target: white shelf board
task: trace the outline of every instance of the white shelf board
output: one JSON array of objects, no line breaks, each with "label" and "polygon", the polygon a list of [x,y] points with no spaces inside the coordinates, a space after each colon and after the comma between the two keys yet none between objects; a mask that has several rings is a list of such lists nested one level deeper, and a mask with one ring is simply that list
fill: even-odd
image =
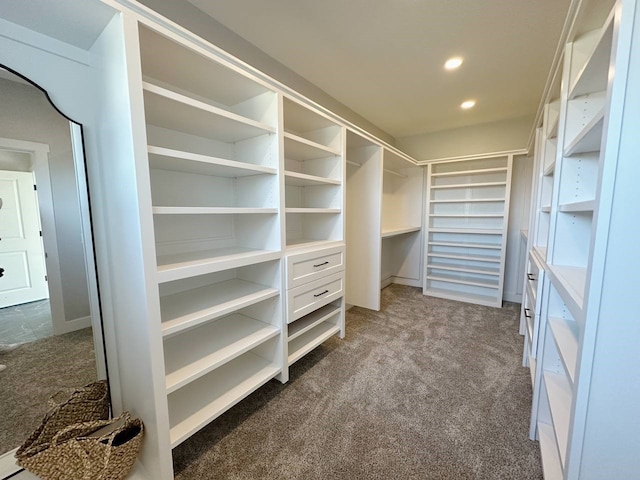
[{"label": "white shelf board", "polygon": [[538,422],[538,432],[543,470],[544,480],[563,480],[563,471],[559,456],[556,438],[554,433],[553,426],[542,422]]},{"label": "white shelf board", "polygon": [[316,208],[312,207],[302,208],[294,207],[296,208],[286,208],[285,211],[286,213],[297,214],[337,214],[341,213],[341,208]]},{"label": "white shelf board", "polygon": [[504,203],[505,199],[504,198],[487,198],[485,199],[481,198],[461,199],[448,199],[444,200],[438,199],[431,199],[429,203],[436,204],[463,203]]},{"label": "white shelf board", "polygon": [[276,133],[274,127],[244,117],[147,82],[143,82],[145,102],[145,112],[147,123],[161,127],[207,138],[211,138],[226,142],[234,142],[268,133]]},{"label": "white shelf board", "polygon": [[548,130],[547,139],[552,139],[557,138],[559,123],[559,114],[557,114],[553,119],[550,125]]},{"label": "white shelf board", "polygon": [[582,319],[583,313],[583,307],[586,278],[586,268],[568,266],[548,265],[548,271],[554,284],[562,299],[568,307],[575,320]]},{"label": "white shelf board", "polygon": [[542,206],[540,210],[541,210],[542,213],[550,213],[551,211],[551,205],[546,205]]},{"label": "white shelf board", "polygon": [[341,308],[332,304],[328,304],[301,318],[293,322],[288,325],[288,338],[289,342],[302,335],[327,320],[340,313]]},{"label": "white shelf board", "polygon": [[278,289],[238,279],[232,279],[226,281],[170,295],[160,297],[161,319],[161,327],[163,336],[169,336],[211,320],[221,317],[243,308],[279,295]]},{"label": "white shelf board", "polygon": [[175,447],[278,374],[280,370],[278,366],[250,352],[246,353],[210,373],[204,377],[169,395],[170,438],[171,448]]},{"label": "white shelf board", "polygon": [[441,270],[445,270],[455,272],[463,272],[480,274],[494,276],[499,276],[500,272],[499,268],[484,267],[480,267],[463,265],[459,265],[439,262],[435,263],[431,260],[426,267]]},{"label": "white shelf board", "polygon": [[449,189],[472,188],[480,187],[501,186],[506,186],[506,182],[485,182],[481,183],[469,183],[449,185],[432,185],[428,188],[433,189]]},{"label": "white shelf board", "polygon": [[468,170],[464,170],[452,172],[434,173],[431,174],[432,177],[444,177],[457,176],[468,175],[483,174],[501,172],[507,172],[508,168],[506,167],[500,167],[496,168],[476,169]]},{"label": "white shelf board", "polygon": [[428,274],[426,278],[430,280],[437,281],[460,284],[465,285],[477,286],[496,289],[498,288],[498,280],[482,280],[478,279],[470,280],[462,278],[449,274]]},{"label": "white shelf board", "polygon": [[599,151],[601,147],[604,119],[604,105],[603,108],[598,111],[594,117],[575,137],[568,145],[564,151],[564,156],[571,156],[575,154]]},{"label": "white shelf board", "polygon": [[533,248],[534,252],[538,257],[538,258],[542,260],[543,264],[546,264],[547,254],[547,247],[538,246],[534,246]]},{"label": "white shelf board", "polygon": [[341,185],[341,180],[323,177],[296,172],[290,171],[285,171],[285,182],[287,185],[300,186],[327,185]]},{"label": "white shelf board", "polygon": [[336,156],[340,154],[340,150],[314,142],[289,132],[284,132],[285,146],[285,157],[290,159],[302,161],[320,158],[325,158],[329,156]]},{"label": "white shelf board", "polygon": [[163,206],[155,206],[151,209],[154,215],[219,215],[252,214],[276,214],[279,210],[276,208],[270,208],[232,207],[185,207]]},{"label": "white shelf board", "polygon": [[289,239],[288,237],[286,247],[287,255],[295,251],[295,253],[301,253],[306,250],[314,250],[320,248],[326,248],[336,246],[344,246],[344,241],[340,240],[322,240],[302,238]]},{"label": "white shelf board", "polygon": [[471,301],[476,304],[495,307],[500,305],[501,301],[497,296],[491,296],[469,293],[456,292],[454,291],[435,288],[428,288],[424,291],[426,295],[457,301],[467,302]]},{"label": "white shelf board", "polygon": [[578,351],[578,337],[577,326],[574,321],[555,317],[549,317],[548,321],[552,331],[555,342],[566,370],[572,383],[574,382],[576,370]]},{"label": "white shelf board", "polygon": [[445,258],[463,260],[469,260],[474,261],[496,263],[500,263],[501,259],[499,256],[478,255],[468,254],[445,253],[443,252],[428,252],[426,256],[430,257]]},{"label": "white shelf board", "polygon": [[570,421],[572,398],[572,393],[567,383],[567,379],[564,375],[545,371],[543,375],[548,397],[553,426],[560,456],[561,464],[564,465],[568,439]]},{"label": "white shelf board", "polygon": [[260,250],[235,247],[191,252],[161,256],[157,257],[157,281],[161,283],[193,276],[205,274],[267,261],[280,259],[280,251]]},{"label": "white shelf board", "polygon": [[240,314],[236,313],[164,340],[164,350],[167,394],[171,393],[221,366],[279,334],[279,330],[275,326],[264,323]]},{"label": "white shelf board", "polygon": [[265,174],[276,175],[277,169],[270,167],[198,154],[150,145],[147,148],[150,168],[195,174],[234,178]]},{"label": "white shelf board", "polygon": [[405,234],[417,232],[421,232],[421,226],[402,226],[398,227],[387,227],[382,229],[381,236],[382,238],[386,238]]},{"label": "white shelf board", "polygon": [[599,36],[590,55],[576,77],[569,91],[569,99],[583,95],[606,89],[609,75],[609,64],[612,47],[614,16],[610,15],[607,22],[602,28]]},{"label": "white shelf board", "polygon": [[340,326],[333,323],[324,321],[289,342],[289,346],[288,365],[291,365],[314,349],[329,338],[336,334],[340,331]]},{"label": "white shelf board", "polygon": [[434,227],[430,227],[429,230],[430,233],[449,233],[472,234],[503,235],[503,229],[481,229],[467,228],[469,229],[462,228]]},{"label": "white shelf board", "polygon": [[544,168],[543,173],[544,176],[551,176],[554,174],[556,162],[554,157],[552,162]]},{"label": "white shelf board", "polygon": [[438,218],[503,218],[505,214],[496,214],[492,213],[482,214],[431,214],[430,212],[429,217]]},{"label": "white shelf board", "polygon": [[593,212],[595,208],[595,199],[590,200],[575,202],[560,204],[559,209],[560,212]]},{"label": "white shelf board", "polygon": [[476,243],[472,242],[458,242],[436,241],[429,241],[428,243],[429,245],[438,246],[454,247],[467,248],[490,249],[497,250],[501,250],[501,245],[499,244]]}]

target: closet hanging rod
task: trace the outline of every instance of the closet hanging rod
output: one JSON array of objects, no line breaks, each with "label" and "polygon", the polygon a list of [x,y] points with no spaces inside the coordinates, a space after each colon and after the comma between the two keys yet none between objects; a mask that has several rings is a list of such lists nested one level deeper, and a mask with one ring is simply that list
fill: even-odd
[{"label": "closet hanging rod", "polygon": [[357,167],[361,167],[361,164],[358,163],[353,161],[347,160],[346,161],[347,164],[352,165]]},{"label": "closet hanging rod", "polygon": [[404,175],[389,169],[383,169],[385,173],[386,172],[396,176],[403,178],[407,178],[407,175]]}]

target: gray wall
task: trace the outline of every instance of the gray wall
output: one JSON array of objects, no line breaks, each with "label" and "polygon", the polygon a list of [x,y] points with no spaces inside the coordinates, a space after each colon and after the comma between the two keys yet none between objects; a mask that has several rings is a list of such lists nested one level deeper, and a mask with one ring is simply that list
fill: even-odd
[{"label": "gray wall", "polygon": [[531,133],[534,121],[534,115],[500,121],[406,137],[397,138],[396,146],[418,160],[431,160],[451,157],[489,153],[527,148],[527,144]]},{"label": "gray wall", "polygon": [[392,145],[395,145],[395,139],[391,136],[319,88],[238,35],[185,0],[139,0],[143,4],[229,53],[248,64],[351,122]]},{"label": "gray wall", "polygon": [[[67,321],[89,316],[90,312],[79,208],[74,166],[68,121],[51,106],[42,92],[31,86],[0,79],[0,137],[48,144],[50,148],[49,160],[51,183],[56,223],[58,250],[65,317]],[[9,165],[0,164],[0,168],[10,169]]]}]

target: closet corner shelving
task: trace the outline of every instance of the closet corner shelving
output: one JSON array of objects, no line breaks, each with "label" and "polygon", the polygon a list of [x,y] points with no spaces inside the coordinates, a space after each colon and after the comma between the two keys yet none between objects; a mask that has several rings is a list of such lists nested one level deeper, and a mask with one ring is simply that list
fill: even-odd
[{"label": "closet corner shelving", "polygon": [[502,297],[506,241],[508,222],[511,176],[513,156],[501,156],[458,159],[432,163],[427,166],[427,192],[425,216],[426,241],[425,256],[424,294],[439,297],[497,307],[502,306]]},{"label": "closet corner shelving", "polygon": [[347,135],[347,177],[346,184],[348,224],[346,232],[348,249],[347,284],[347,304],[375,310],[380,310],[381,289],[392,283],[415,286],[421,286],[422,242],[422,217],[423,169],[412,159],[391,147],[377,143],[350,130]]},{"label": "closet corner shelving", "polygon": [[419,287],[422,279],[422,207],[424,170],[402,154],[385,147],[382,152],[382,201],[381,224],[379,235],[382,243],[381,250],[381,275],[379,289],[394,283]]},{"label": "closet corner shelving", "polygon": [[[525,357],[535,361],[530,437],[539,440],[545,480],[563,479],[631,478],[638,473],[640,462],[629,446],[638,439],[636,426],[629,426],[630,416],[635,418],[640,389],[627,378],[629,358],[637,358],[637,347],[626,340],[633,330],[638,331],[635,317],[628,314],[632,291],[613,279],[635,274],[636,246],[618,239],[634,230],[623,211],[638,188],[629,178],[636,178],[639,170],[636,160],[638,114],[626,107],[632,86],[638,83],[638,61],[630,53],[640,30],[635,1],[608,1],[587,2],[579,6],[556,78],[556,85],[547,104],[536,147],[537,171],[537,196],[533,203],[536,218],[531,222],[530,258],[544,273],[542,289],[526,293],[539,307],[538,333],[525,341]],[[621,392],[612,398],[610,391]]]}]

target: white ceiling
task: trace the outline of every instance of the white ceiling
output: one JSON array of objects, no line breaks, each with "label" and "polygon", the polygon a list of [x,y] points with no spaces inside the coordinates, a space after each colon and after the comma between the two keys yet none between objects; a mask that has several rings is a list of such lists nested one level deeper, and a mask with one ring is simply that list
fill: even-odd
[{"label": "white ceiling", "polygon": [[[243,0],[188,0],[193,4],[268,54],[396,138],[417,134],[535,114],[554,55],[570,0]],[[463,66],[457,72],[446,72],[442,67],[446,59],[456,54],[465,58]],[[463,112],[458,105],[469,98],[477,99],[477,107]]]}]

